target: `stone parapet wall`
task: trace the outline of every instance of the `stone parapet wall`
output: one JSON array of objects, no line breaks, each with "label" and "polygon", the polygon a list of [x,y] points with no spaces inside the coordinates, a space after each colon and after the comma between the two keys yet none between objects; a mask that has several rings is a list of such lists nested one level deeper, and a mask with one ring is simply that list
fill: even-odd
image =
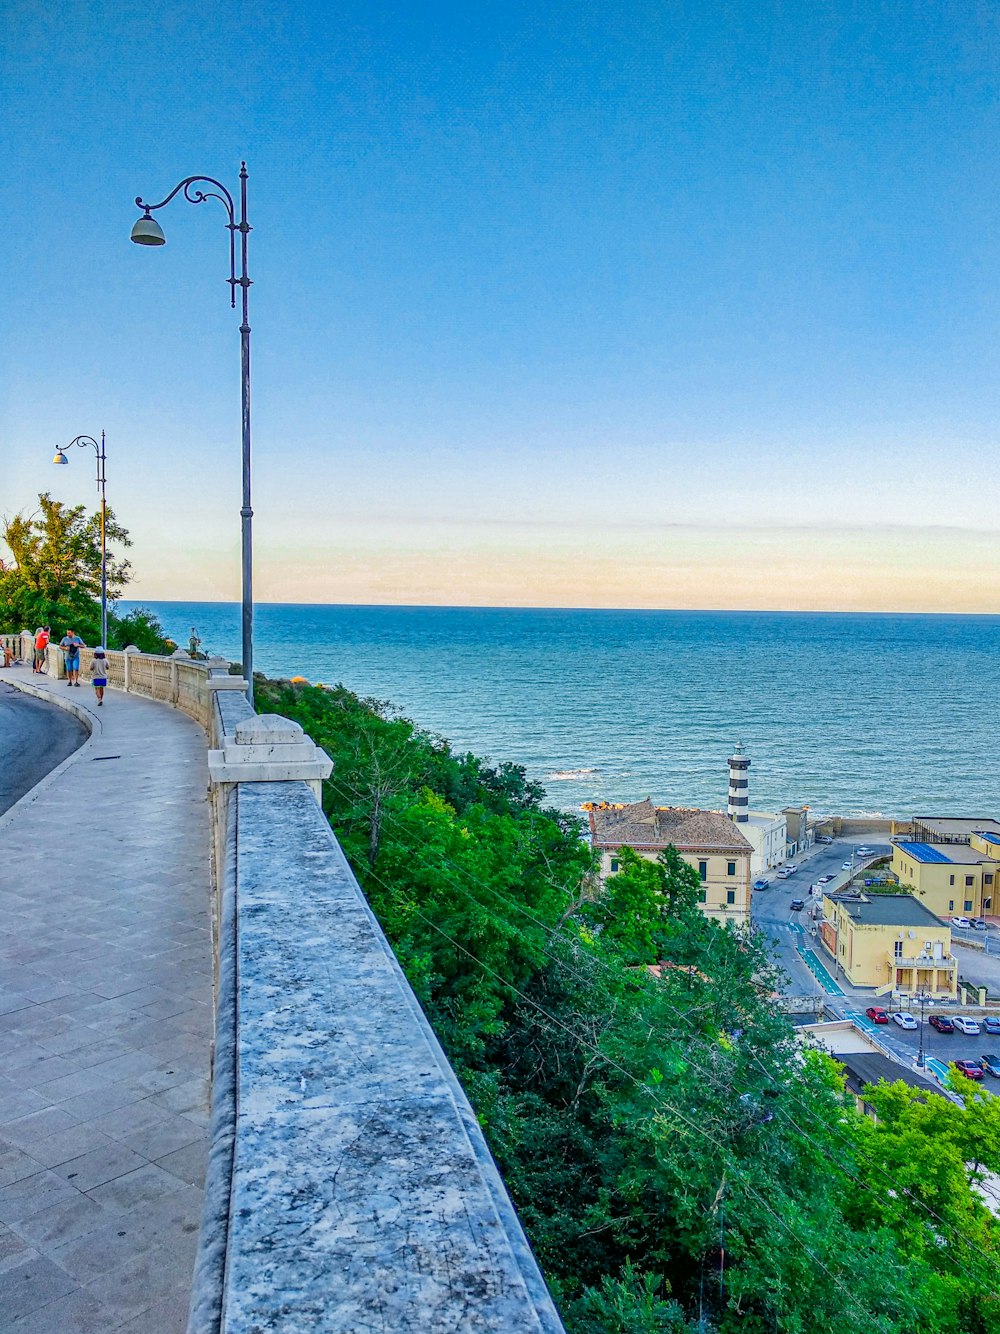
[{"label": "stone parapet wall", "polygon": [[[121,650],[107,650],[108,686],[170,704],[180,709],[208,729],[212,722],[208,681],[211,674],[228,673],[229,665],[225,659],[193,660],[181,649],[169,657],[145,654],[132,647]],[[17,634],[0,635],[0,647],[7,647],[26,664],[32,662],[33,636],[28,630]],[[55,679],[63,679],[65,675],[64,656],[55,642],[47,649],[46,674]],[[81,650],[81,680],[88,681],[88,670],[93,657],[93,649],[86,647]]]},{"label": "stone parapet wall", "polygon": [[[189,1334],[352,1334],[363,1329],[434,1331],[442,1334],[562,1334],[562,1326],[474,1114],[320,807],[321,784],[333,766],[296,723],[277,715],[257,715],[245,697],[246,683],[222,660],[195,662],[182,652],[163,658],[129,649],[107,653],[109,686],[178,707],[206,730],[213,830],[216,1023],[211,1140],[205,1204],[191,1303]],[[0,635],[15,657],[31,662],[32,635]],[[63,677],[63,654],[53,645],[46,664],[49,675]],[[77,691],[59,692],[57,702],[76,709]],[[84,680],[93,650],[83,649],[80,668]]]},{"label": "stone parapet wall", "polygon": [[[560,1333],[562,1326],[467,1099],[401,970],[319,805],[316,766],[330,763],[289,720],[255,715],[241,692],[216,689],[210,728],[219,894],[218,1042],[209,1175],[189,1334],[299,1334],[350,1334],[362,1328]],[[298,763],[302,778],[287,777]]]}]

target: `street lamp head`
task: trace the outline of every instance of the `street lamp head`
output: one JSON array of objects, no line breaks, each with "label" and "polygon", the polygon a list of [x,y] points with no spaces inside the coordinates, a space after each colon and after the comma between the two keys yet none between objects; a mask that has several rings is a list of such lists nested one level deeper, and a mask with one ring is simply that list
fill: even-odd
[{"label": "street lamp head", "polygon": [[62,450],[57,450],[53,459],[52,462],[57,465],[67,465],[69,461],[68,459]]},{"label": "street lamp head", "polygon": [[147,209],[143,217],[136,221],[131,232],[131,241],[139,245],[152,246],[162,246],[167,242],[163,232],[157,221],[153,219]]}]

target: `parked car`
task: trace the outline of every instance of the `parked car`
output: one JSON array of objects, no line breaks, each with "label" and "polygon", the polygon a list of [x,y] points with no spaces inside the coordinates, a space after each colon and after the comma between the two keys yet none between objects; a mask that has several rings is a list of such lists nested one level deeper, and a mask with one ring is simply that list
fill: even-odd
[{"label": "parked car", "polygon": [[975,1020],[965,1016],[957,1015],[952,1018],[953,1025],[956,1030],[966,1035],[978,1035],[980,1032],[980,1024]]},{"label": "parked car", "polygon": [[954,1023],[950,1017],[943,1015],[931,1015],[928,1020],[929,1024],[941,1033],[953,1033],[955,1030]]},{"label": "parked car", "polygon": [[973,929],[978,930],[985,931],[989,928],[987,922],[982,917],[979,917],[971,919],[971,925]]},{"label": "parked car", "polygon": [[790,907],[790,911],[795,912],[802,911],[804,907],[804,901],[800,898],[796,898],[791,901]]},{"label": "parked car", "polygon": [[860,846],[855,849],[856,856],[861,857],[874,856],[874,850],[865,846]]},{"label": "parked car", "polygon": [[865,1011],[867,1018],[876,1024],[888,1024],[888,1013],[882,1008],[874,1006],[869,1006]]},{"label": "parked car", "polygon": [[764,890],[768,888],[770,884],[769,879],[762,877],[755,881],[752,886],[753,890]]},{"label": "parked car", "polygon": [[1000,1056],[993,1054],[983,1054],[979,1059],[980,1064],[985,1072],[996,1078],[1000,1078]]},{"label": "parked car", "polygon": [[952,916],[951,921],[952,925],[958,928],[965,929],[970,929],[971,925],[970,921],[967,917],[961,916]]},{"label": "parked car", "polygon": [[994,1016],[987,1016],[981,1022],[982,1029],[987,1033],[993,1035],[1000,1035],[1000,1017]]},{"label": "parked car", "polygon": [[835,874],[829,873],[819,877],[819,883],[823,885],[830,883],[835,879]]},{"label": "parked car", "polygon": [[893,1012],[892,1018],[894,1022],[902,1028],[908,1030],[916,1030],[919,1026],[917,1019],[911,1013],[904,1011]]},{"label": "parked car", "polygon": [[786,879],[794,873],[790,867],[783,867],[778,870],[776,874],[778,878],[783,880]]},{"label": "parked car", "polygon": [[959,1060],[954,1063],[957,1069],[969,1079],[980,1080],[983,1078],[983,1069],[980,1064],[972,1060]]},{"label": "parked car", "polygon": [[817,837],[816,842],[823,845],[830,845],[833,841],[832,837],[828,835],[821,835]]},{"label": "parked car", "polygon": [[842,863],[841,870],[851,870],[853,867],[853,860],[847,860]]}]

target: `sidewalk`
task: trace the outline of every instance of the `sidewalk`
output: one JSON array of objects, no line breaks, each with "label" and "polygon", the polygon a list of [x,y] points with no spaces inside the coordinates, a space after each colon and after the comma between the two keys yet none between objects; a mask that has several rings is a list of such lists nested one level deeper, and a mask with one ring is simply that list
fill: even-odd
[{"label": "sidewalk", "polygon": [[91,688],[74,689],[24,668],[2,674],[86,711],[96,728],[89,740],[0,818],[0,1247],[0,1311],[5,1334],[87,1334],[126,1331],[184,1334],[200,1217],[207,1141],[209,1052],[213,1024],[206,741],[198,725],[170,707],[111,690],[98,711]]}]

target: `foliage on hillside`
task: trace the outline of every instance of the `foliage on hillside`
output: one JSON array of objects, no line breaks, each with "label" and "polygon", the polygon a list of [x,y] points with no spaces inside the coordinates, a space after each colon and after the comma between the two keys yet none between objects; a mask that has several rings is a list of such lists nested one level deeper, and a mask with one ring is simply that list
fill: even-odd
[{"label": "foliage on hillside", "polygon": [[[88,514],[84,505],[67,506],[44,493],[38,496],[38,511],[31,515],[18,514],[0,521],[0,532],[9,554],[7,561],[0,558],[0,624],[6,631],[33,630],[39,625],[50,625],[56,642],[71,628],[91,647],[100,641],[101,546],[99,514]],[[109,609],[107,647],[122,648],[132,643],[144,652],[161,653],[173,650],[154,614],[140,607],[121,617]],[[109,508],[106,515],[107,589],[111,605],[119,598],[132,577],[129,560],[115,555],[111,546],[126,548],[132,544],[128,533]]]},{"label": "foliage on hillside", "polygon": [[698,878],[671,848],[656,864],[623,852],[620,872],[600,891],[574,819],[542,809],[543,793],[514,765],[493,766],[420,731],[382,702],[362,701],[346,690],[261,682],[257,707],[296,718],[336,762],[324,792],[325,810],[473,1104],[569,1329],[594,1334],[714,1331],[795,1334],[997,1334],[1000,1230],[975,1191],[984,1172],[1000,1170],[1000,1102],[971,1093],[964,1111],[939,1096],[916,1102],[900,1084],[878,1089],[878,1124],[854,1111],[834,1062],[817,1052],[802,1052],[771,1000],[779,982],[760,939],[704,919],[697,906]]}]

